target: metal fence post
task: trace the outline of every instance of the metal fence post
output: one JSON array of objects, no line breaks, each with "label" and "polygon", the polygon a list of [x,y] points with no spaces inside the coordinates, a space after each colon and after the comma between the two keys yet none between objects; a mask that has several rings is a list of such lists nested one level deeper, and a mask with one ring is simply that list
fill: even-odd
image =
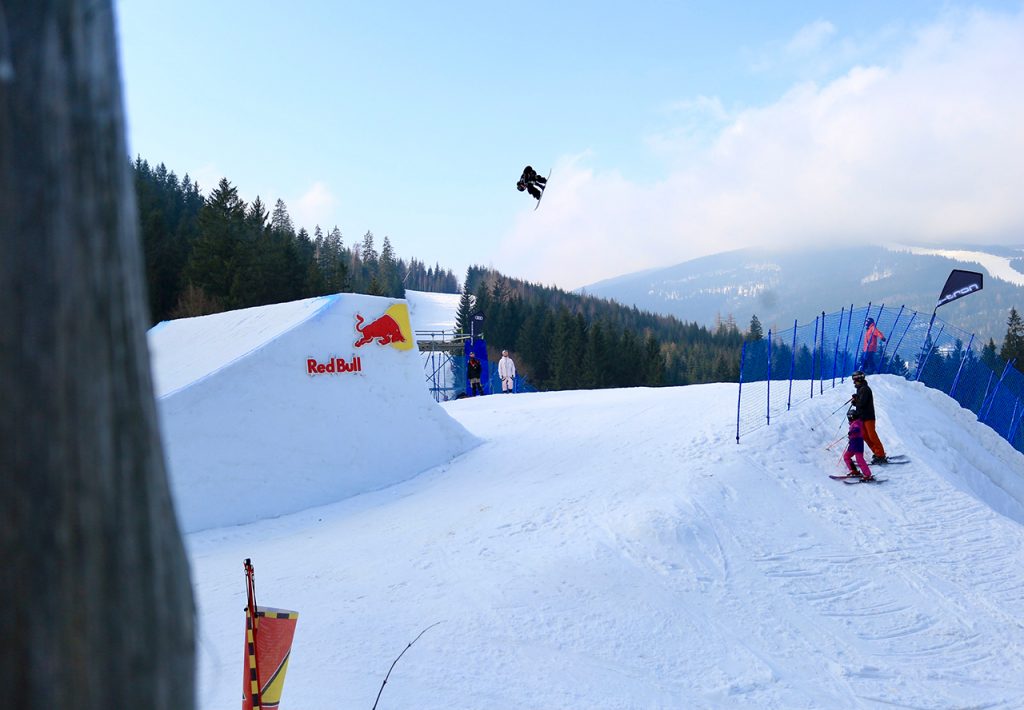
[{"label": "metal fence post", "polygon": [[1013,358],[1007,362],[994,390],[993,390],[992,395],[989,399],[987,408],[984,417],[979,417],[980,420],[986,423],[997,394],[1008,371],[1016,360],[1016,358]]},{"label": "metal fence post", "polygon": [[767,354],[767,395],[766,410],[767,424],[770,425],[770,417],[771,397],[770,393],[772,361],[771,360],[771,354],[772,332],[770,327],[768,331]]},{"label": "metal fence post", "polygon": [[790,411],[791,403],[792,389],[795,370],[796,337],[797,333],[797,320],[794,320],[793,333],[791,352],[791,368],[790,372],[787,405],[787,411]]},{"label": "metal fence post", "polygon": [[814,388],[814,376],[816,364],[815,363],[817,352],[817,344],[819,323],[820,317],[816,315],[814,337],[814,342],[811,350],[812,358],[810,376],[810,396],[813,400]]},{"label": "metal fence post", "polygon": [[738,445],[740,438],[740,408],[742,393],[743,376],[746,345],[746,341],[743,341],[741,348],[741,357],[739,377],[739,386],[737,404],[737,419],[736,442]]},{"label": "metal fence post", "polygon": [[871,307],[871,302],[869,302],[866,310],[866,314],[862,323],[858,337],[857,344],[857,356],[854,361],[854,369],[856,370],[861,369],[862,365],[863,340],[864,332],[866,328],[866,319],[870,317]]},{"label": "metal fence post", "polygon": [[[884,375],[887,369],[883,367],[886,360],[885,355],[887,348],[886,344],[882,349],[882,353],[879,364],[882,368],[879,373]],[[903,311],[906,307],[902,305],[890,331],[890,336],[896,330]]]},{"label": "metal fence post", "polygon": [[840,337],[842,333],[842,326],[845,313],[845,306],[844,306],[839,316],[839,329],[836,335],[833,360],[832,377],[832,388],[835,389],[836,370],[838,363],[838,346]]},{"label": "metal fence post", "polygon": [[823,395],[823,385],[825,366],[824,360],[825,348],[825,334],[827,322],[827,317],[825,311],[822,311],[821,317],[822,321],[820,344],[819,367],[819,394]]},{"label": "metal fence post", "polygon": [[849,339],[852,328],[852,323],[853,305],[852,303],[849,311],[846,336],[844,347],[844,358],[843,369],[841,378],[841,382],[844,381],[847,373],[847,360],[849,353]]},{"label": "metal fence post", "polygon": [[936,338],[932,343],[924,357],[924,359],[919,362],[917,372],[915,377],[915,381],[920,381],[920,378],[923,373],[926,364],[937,344],[938,339],[943,334],[945,323],[943,323]]},{"label": "metal fence post", "polygon": [[892,356],[889,361],[889,369],[891,369],[892,362],[898,354],[899,348],[913,323],[918,312],[914,311],[906,327],[897,344]]},{"label": "metal fence post", "polygon": [[[1014,439],[1015,439],[1021,423],[1024,418],[1024,411],[1022,411],[1021,416],[1016,418],[1016,422],[1012,423],[1010,432],[1007,439],[1012,446],[1014,445]],[[1019,397],[1017,401],[1019,402]],[[1015,408],[1016,410],[1016,403]]]},{"label": "metal fence post", "polygon": [[968,355],[970,353],[975,335],[972,333],[971,337],[962,357],[961,362],[959,366],[949,393],[949,396],[955,399],[955,393],[959,380],[960,376]]}]

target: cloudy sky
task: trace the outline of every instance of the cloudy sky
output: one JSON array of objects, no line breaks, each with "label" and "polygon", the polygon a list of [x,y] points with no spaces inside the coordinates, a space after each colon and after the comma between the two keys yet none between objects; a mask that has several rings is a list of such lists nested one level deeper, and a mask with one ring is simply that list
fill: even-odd
[{"label": "cloudy sky", "polygon": [[[246,199],[284,200],[298,226],[339,227],[350,245],[370,229],[379,243],[387,235],[399,254],[454,269],[460,278],[469,264],[490,265],[510,275],[571,289],[614,276],[744,246],[850,241],[944,244],[1024,244],[1024,5],[1023,1],[754,3],[641,0],[634,2],[485,3],[343,2],[313,0],[290,3],[181,0],[171,3],[118,1],[131,152],[198,180],[205,193],[226,176]],[[553,176],[540,210],[514,184],[525,163]]]}]

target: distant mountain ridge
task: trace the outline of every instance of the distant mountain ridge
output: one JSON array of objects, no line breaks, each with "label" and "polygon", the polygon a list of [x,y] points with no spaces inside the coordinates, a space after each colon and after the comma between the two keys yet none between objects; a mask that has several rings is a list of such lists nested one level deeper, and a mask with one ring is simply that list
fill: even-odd
[{"label": "distant mountain ridge", "polygon": [[[870,246],[823,248],[798,252],[751,248],[711,255],[668,267],[652,269],[605,280],[580,289],[588,295],[612,299],[622,304],[707,325],[731,316],[743,331],[755,313],[766,330],[792,327],[794,319],[804,324],[821,312],[834,312],[852,304],[907,308],[930,315],[948,273],[955,267],[985,273],[984,292],[943,307],[938,314],[946,321],[987,341],[991,336],[998,344],[1004,337],[1010,308],[1024,309],[1024,273],[1013,283],[993,276],[990,269],[1009,279],[1020,273],[1019,267],[1024,248],[1004,247],[971,247],[961,250],[938,248]],[[965,255],[985,262],[986,266],[966,260]]]}]

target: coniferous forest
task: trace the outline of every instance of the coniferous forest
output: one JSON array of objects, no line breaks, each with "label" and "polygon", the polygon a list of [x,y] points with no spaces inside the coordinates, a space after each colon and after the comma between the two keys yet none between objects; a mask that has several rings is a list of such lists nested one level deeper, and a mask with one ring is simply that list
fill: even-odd
[{"label": "coniferous forest", "polygon": [[[271,210],[258,197],[247,205],[226,177],[205,197],[187,174],[180,179],[162,163],[154,167],[140,157],[132,164],[142,233],[152,322],[288,301],[345,291],[403,298],[405,289],[458,294],[461,286],[451,270],[398,257],[386,235],[378,248],[373,232],[366,232],[359,241],[347,245],[337,225],[325,233],[318,225],[310,232],[294,225],[283,201],[277,200]],[[486,318],[485,337],[495,353],[507,348],[532,386],[548,390],[671,385],[738,380],[741,333],[730,319],[712,329],[600,299],[509,278],[493,270],[472,266],[467,272],[456,329],[467,333],[469,313],[483,312]]]},{"label": "coniferous forest", "polygon": [[695,384],[738,380],[739,356],[743,336],[735,325],[727,321],[712,331],[703,326],[625,306],[609,300],[580,295],[503,276],[496,271],[475,266],[469,268],[457,319],[457,330],[467,333],[470,314],[480,312],[485,315],[484,334],[494,356],[507,348],[528,380],[540,389],[552,390]]},{"label": "coniferous forest", "polygon": [[341,292],[354,292],[402,298],[405,289],[458,293],[459,283],[452,271],[397,257],[387,236],[378,248],[373,233],[367,231],[358,242],[347,246],[337,225],[325,234],[318,225],[311,234],[294,226],[283,201],[278,199],[270,212],[258,197],[249,205],[239,198],[237,188],[224,178],[206,198],[187,174],[180,179],[162,164],[154,167],[140,157],[132,164],[143,243],[152,322],[282,302]]}]

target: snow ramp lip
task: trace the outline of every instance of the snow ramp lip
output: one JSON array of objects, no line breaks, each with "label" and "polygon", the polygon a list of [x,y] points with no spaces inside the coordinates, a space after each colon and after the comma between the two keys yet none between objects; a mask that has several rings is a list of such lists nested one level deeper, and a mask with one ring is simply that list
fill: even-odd
[{"label": "snow ramp lip", "polygon": [[[212,377],[321,315],[339,300],[339,293],[287,303],[275,304],[159,323],[147,332],[156,399],[165,399]],[[183,335],[204,347],[190,349],[195,359],[181,359],[180,354],[185,351],[178,343],[162,348],[162,340],[178,340],[185,328],[189,331]],[[253,320],[261,314],[270,315],[278,310],[277,318],[269,317],[261,328],[252,328]],[[246,324],[249,338],[237,339],[239,324]],[[222,350],[208,347],[219,340],[224,346]],[[168,351],[179,356],[173,362],[163,351]],[[206,361],[202,360],[202,355],[208,355]],[[215,355],[208,356],[212,349]]]}]

